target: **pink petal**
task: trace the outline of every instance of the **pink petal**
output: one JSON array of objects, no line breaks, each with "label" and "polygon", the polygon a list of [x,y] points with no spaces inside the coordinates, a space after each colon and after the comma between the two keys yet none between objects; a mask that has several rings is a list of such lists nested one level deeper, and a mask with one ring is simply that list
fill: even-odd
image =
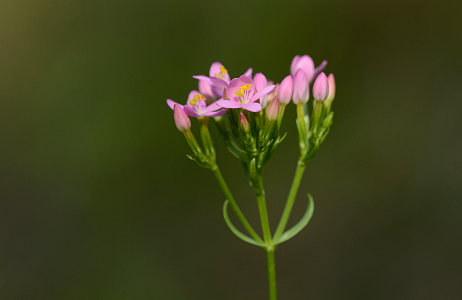
[{"label": "pink petal", "polygon": [[183,111],[189,116],[194,117],[199,117],[201,116],[196,113],[196,109],[192,106],[190,105],[186,105],[183,107]]},{"label": "pink petal", "polygon": [[196,75],[192,77],[199,80],[201,80],[205,81],[211,85],[213,85],[213,83],[209,77],[202,75]]},{"label": "pink petal", "polygon": [[220,116],[225,114],[227,110],[226,109],[222,109],[222,110],[214,112],[209,112],[205,114],[204,115],[204,116],[215,117]]},{"label": "pink petal", "polygon": [[226,73],[220,74],[221,70],[225,67],[219,62],[213,62],[211,66],[209,72],[210,79],[211,78],[218,78],[219,75],[221,75],[224,81],[228,83],[230,79],[227,70]]},{"label": "pink petal", "polygon": [[249,103],[242,106],[242,108],[253,112],[257,112],[261,111],[262,108],[260,104],[255,102],[253,103]]},{"label": "pink petal", "polygon": [[193,91],[190,91],[189,95],[188,93],[187,103],[189,103],[189,101],[193,99],[193,97],[199,94],[199,92],[195,90],[191,90]]},{"label": "pink petal", "polygon": [[218,105],[224,108],[240,108],[241,106],[238,102],[230,100],[219,100],[215,102]]},{"label": "pink petal", "polygon": [[181,108],[183,108],[183,105],[181,105],[174,101],[170,99],[167,99],[166,101],[169,107],[173,110],[175,105],[177,105]]},{"label": "pink petal", "polygon": [[213,85],[219,89],[223,89],[228,86],[228,82],[222,79],[214,77],[211,77],[210,79]]},{"label": "pink petal", "polygon": [[253,78],[253,80],[255,84],[256,90],[259,91],[261,90],[268,85],[268,82],[264,74],[260,73],[257,73]]},{"label": "pink petal", "polygon": [[[207,107],[207,111],[215,111],[221,109],[222,107],[220,106],[215,102],[211,104]],[[224,99],[219,99],[222,100]]]},{"label": "pink petal", "polygon": [[250,77],[252,77],[252,75],[253,69],[251,68],[249,68],[243,75]]},{"label": "pink petal", "polygon": [[264,88],[255,94],[251,99],[251,101],[253,101],[257,100],[271,92],[274,89],[275,85],[271,85]]}]

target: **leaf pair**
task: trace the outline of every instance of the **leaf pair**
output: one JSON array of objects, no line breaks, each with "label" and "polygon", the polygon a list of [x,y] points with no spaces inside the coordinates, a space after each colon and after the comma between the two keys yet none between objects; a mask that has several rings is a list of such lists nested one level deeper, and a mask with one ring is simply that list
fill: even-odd
[{"label": "leaf pair", "polygon": [[277,240],[272,240],[269,246],[263,242],[260,242],[248,236],[240,231],[235,227],[231,221],[227,211],[228,204],[228,200],[225,201],[223,207],[223,213],[224,219],[228,227],[234,235],[235,235],[240,239],[250,244],[264,248],[268,246],[274,247],[290,239],[299,233],[302,229],[306,227],[310,220],[313,214],[314,210],[314,202],[312,196],[308,193],[308,204],[307,209],[305,213],[298,223],[290,229],[285,232],[278,237]]}]

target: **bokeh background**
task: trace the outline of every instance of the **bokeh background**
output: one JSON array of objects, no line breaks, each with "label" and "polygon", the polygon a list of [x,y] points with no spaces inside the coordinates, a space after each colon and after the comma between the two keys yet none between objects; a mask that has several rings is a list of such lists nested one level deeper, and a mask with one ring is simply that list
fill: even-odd
[{"label": "bokeh background", "polygon": [[[462,299],[462,117],[462,100],[462,6],[460,1],[363,1],[303,0],[269,1],[201,1],[1,0],[0,11],[0,300],[47,299],[179,300],[184,299],[266,299],[266,270],[263,252],[238,240],[227,229],[220,213],[224,198],[210,173],[186,159],[187,145],[175,128],[166,97],[182,101],[197,84],[191,75],[206,74],[212,61],[222,61],[234,76],[251,67],[278,82],[287,74],[293,55],[309,53],[318,65],[324,58],[330,61],[326,71],[336,73],[335,125],[317,157],[310,163],[299,194],[292,222],[302,215],[305,205],[304,192],[312,192],[317,207],[309,228],[277,250],[279,299],[348,300],[429,299]],[[289,135],[265,170],[270,215],[275,225],[290,184],[298,154],[293,106],[287,113],[284,126]],[[257,227],[256,202],[238,163],[218,142],[218,161],[241,205]]]}]

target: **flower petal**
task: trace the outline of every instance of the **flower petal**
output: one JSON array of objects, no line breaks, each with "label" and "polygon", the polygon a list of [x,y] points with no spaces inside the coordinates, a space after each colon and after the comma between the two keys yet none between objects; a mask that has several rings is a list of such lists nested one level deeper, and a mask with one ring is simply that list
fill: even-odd
[{"label": "flower petal", "polygon": [[166,101],[169,107],[173,110],[175,105],[175,104],[179,106],[181,108],[183,108],[183,105],[181,105],[174,101],[170,99],[167,99]]},{"label": "flower petal", "polygon": [[192,100],[194,97],[195,96],[199,94],[200,93],[196,90],[191,90],[193,91],[190,91],[189,95],[188,93],[187,104],[188,104],[190,100]]},{"label": "flower petal", "polygon": [[254,101],[259,99],[264,96],[268,94],[274,89],[275,85],[271,85],[266,87],[265,87],[255,94],[251,99],[251,101]]},{"label": "flower petal", "polygon": [[219,100],[215,102],[218,105],[224,108],[240,108],[241,106],[238,102],[230,100]]},{"label": "flower petal", "polygon": [[196,109],[192,106],[190,105],[186,105],[183,107],[183,111],[189,116],[194,117],[199,117],[202,116],[196,113]]},{"label": "flower petal", "polygon": [[251,68],[249,68],[243,75],[250,77],[252,77],[252,75],[253,69]]},{"label": "flower petal", "polygon": [[209,72],[210,79],[211,78],[218,78],[222,79],[226,82],[229,82],[230,80],[229,74],[228,73],[225,67],[219,62],[213,62],[211,66]]},{"label": "flower petal", "polygon": [[[222,109],[222,107],[220,106],[215,102],[213,103],[208,106],[207,106],[206,110],[210,112],[220,110],[218,109]],[[222,100],[221,98],[220,100]]]},{"label": "flower petal", "polygon": [[211,85],[213,85],[213,83],[209,77],[202,75],[196,75],[192,77],[199,80],[201,80],[205,81]]},{"label": "flower petal", "polygon": [[221,90],[226,87],[228,86],[228,82],[222,79],[215,77],[211,77],[210,79],[213,85],[219,89]]},{"label": "flower petal", "polygon": [[255,102],[253,103],[249,103],[242,106],[242,108],[253,112],[257,112],[261,111],[262,108],[260,104]]},{"label": "flower petal", "polygon": [[224,109],[214,112],[209,112],[204,114],[204,116],[215,117],[224,115],[227,111],[226,109]]}]

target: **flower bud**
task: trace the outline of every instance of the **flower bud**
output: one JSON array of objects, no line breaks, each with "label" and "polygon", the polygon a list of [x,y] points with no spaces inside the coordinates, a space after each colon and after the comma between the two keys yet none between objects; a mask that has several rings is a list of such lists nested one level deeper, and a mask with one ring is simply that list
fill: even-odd
[{"label": "flower bud", "polygon": [[178,130],[182,132],[190,129],[191,125],[190,119],[179,105],[175,104],[174,107],[174,118],[175,124]]},{"label": "flower bud", "polygon": [[279,101],[283,104],[288,104],[292,98],[293,94],[293,82],[292,77],[293,76],[289,75],[284,78],[280,84],[278,89],[278,93]]},{"label": "flower bud", "polygon": [[315,68],[314,63],[310,56],[306,55],[302,55],[304,56],[295,56],[291,64],[291,76],[295,76],[296,72],[300,69],[304,72],[307,82],[311,82],[314,76],[315,72]]},{"label": "flower bud", "polygon": [[316,79],[313,85],[313,98],[318,101],[322,101],[326,100],[329,94],[329,83],[327,77],[324,72],[321,72],[319,76]]},{"label": "flower bud", "polygon": [[327,100],[332,101],[334,99],[336,90],[335,79],[333,74],[332,73],[328,75],[329,90],[329,94],[328,95]]},{"label": "flower bud", "polygon": [[260,73],[257,73],[253,78],[254,84],[257,91],[257,92],[266,87],[268,83],[266,78],[264,74]]},{"label": "flower bud", "polygon": [[305,72],[304,74],[303,70],[299,69],[295,74],[293,81],[293,101],[295,104],[300,103],[304,103],[308,102],[309,98],[309,87],[308,82],[306,79]]},{"label": "flower bud", "polygon": [[277,119],[279,111],[279,100],[277,96],[271,101],[271,102],[268,107],[266,112],[268,120],[273,121]]},{"label": "flower bud", "polygon": [[241,128],[243,128],[245,132],[248,132],[249,130],[249,125],[248,121],[243,113],[241,111],[240,116],[240,124]]}]

